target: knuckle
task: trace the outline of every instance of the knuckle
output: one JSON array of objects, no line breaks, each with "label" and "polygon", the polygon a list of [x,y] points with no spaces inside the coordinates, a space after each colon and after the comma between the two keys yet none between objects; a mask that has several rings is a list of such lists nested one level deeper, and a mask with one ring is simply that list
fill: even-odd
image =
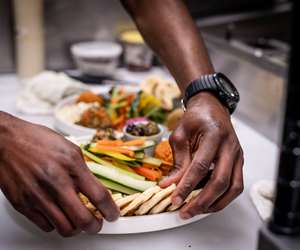
[{"label": "knuckle", "polygon": [[93,201],[95,204],[93,205],[98,206],[105,202],[109,199],[109,194],[104,190],[100,190],[102,191],[96,192],[95,193]]},{"label": "knuckle", "polygon": [[241,194],[243,192],[244,188],[243,184],[241,183],[237,183],[239,184],[234,184],[232,187],[232,192],[237,196]]},{"label": "knuckle", "polygon": [[218,136],[223,138],[224,137],[228,134],[228,129],[227,131],[226,127],[222,121],[217,120],[209,124],[209,131],[210,131],[214,134]]},{"label": "knuckle", "polygon": [[210,167],[210,163],[209,162],[205,160],[200,160],[202,161],[196,161],[194,165],[194,168],[197,176],[201,176],[207,174],[207,171],[208,173]]},{"label": "knuckle", "polygon": [[216,191],[221,192],[228,189],[229,187],[229,183],[230,185],[229,179],[226,177],[216,177],[213,181],[214,187]]},{"label": "knuckle", "polygon": [[186,139],[183,133],[180,133],[179,131],[175,131],[171,134],[169,139],[171,144],[179,144],[183,143]]}]

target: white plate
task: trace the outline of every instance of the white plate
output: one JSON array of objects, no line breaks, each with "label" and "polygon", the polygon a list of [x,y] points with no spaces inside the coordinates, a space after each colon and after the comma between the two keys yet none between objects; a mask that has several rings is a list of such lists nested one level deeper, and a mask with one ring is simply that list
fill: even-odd
[{"label": "white plate", "polygon": [[[65,135],[70,136],[80,136],[93,135],[96,133],[96,129],[87,128],[79,125],[77,125],[66,119],[65,119],[59,115],[59,112],[62,108],[75,104],[76,100],[77,99],[79,95],[74,95],[63,99],[56,106],[54,110],[54,128],[59,131]],[[92,92],[102,95],[106,95],[112,86],[113,85],[105,85],[100,88],[96,88],[94,91],[92,88]],[[125,90],[131,93],[136,93],[140,89],[136,86],[126,86]]]},{"label": "white plate", "polygon": [[[210,214],[204,214],[196,216],[190,219],[186,220],[181,219],[178,210],[174,212],[167,212],[159,214],[151,215],[136,216],[120,217],[116,222],[110,222],[104,221],[102,230],[98,234],[127,234],[142,233],[158,231],[174,228],[189,224],[193,222],[198,221],[208,216]],[[92,138],[89,136],[84,136],[82,137],[69,137],[68,139],[77,144],[86,143]]]},{"label": "white plate", "polygon": [[193,222],[198,221],[208,216],[210,214],[205,214],[199,215],[187,220],[184,220],[179,217],[179,212],[178,211],[174,212],[167,212],[159,214],[153,215],[136,216],[124,217],[119,218],[117,221],[111,223],[104,221],[102,230],[98,234],[127,234],[142,233],[158,231],[174,228],[189,224]]},{"label": "white plate", "polygon": [[59,115],[59,111],[63,108],[67,106],[73,105],[78,97],[78,95],[74,95],[66,98],[59,102],[55,108],[54,113],[54,128],[66,135],[76,136],[80,136],[93,135],[96,133],[96,129],[87,128],[79,125],[77,125],[65,119]]}]

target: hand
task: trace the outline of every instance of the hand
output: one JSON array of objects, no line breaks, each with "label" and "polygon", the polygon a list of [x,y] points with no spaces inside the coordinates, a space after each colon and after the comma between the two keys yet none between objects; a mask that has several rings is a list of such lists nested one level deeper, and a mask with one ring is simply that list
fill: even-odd
[{"label": "hand", "polygon": [[174,171],[159,184],[163,187],[167,186],[173,183],[178,183],[177,188],[172,197],[172,203],[178,205],[182,203],[188,195],[207,174],[210,167],[214,164],[212,175],[200,194],[187,204],[183,206],[180,211],[180,216],[185,219],[190,218],[198,214],[219,211],[225,207],[243,191],[243,176],[242,172],[243,160],[243,155],[241,147],[230,120],[230,116],[228,110],[211,94],[207,92],[201,92],[189,100],[187,109],[179,126],[175,129],[170,138],[170,143],[173,151],[174,159]]},{"label": "hand", "polygon": [[96,179],[89,171],[86,166],[81,153],[80,148],[56,133],[45,127],[29,123],[15,118],[0,112],[0,186],[4,194],[15,209],[21,213],[38,226],[45,231],[51,231],[55,228],[63,237],[71,236],[82,231],[89,233],[96,233],[102,228],[102,219],[98,220],[92,214],[82,203],[78,197],[78,191],[87,196],[92,203],[97,207],[105,219],[109,221],[116,220],[119,215],[119,210],[113,201],[109,193]]}]

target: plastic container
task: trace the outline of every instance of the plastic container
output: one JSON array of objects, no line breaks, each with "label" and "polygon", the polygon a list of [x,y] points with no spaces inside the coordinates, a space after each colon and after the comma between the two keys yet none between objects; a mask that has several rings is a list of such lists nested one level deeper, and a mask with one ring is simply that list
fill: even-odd
[{"label": "plastic container", "polygon": [[70,48],[78,68],[83,74],[100,77],[105,76],[112,76],[114,72],[118,66],[119,62],[119,58],[122,52],[122,47],[118,43],[112,42],[106,42],[95,41],[91,42],[84,42],[75,44]]},{"label": "plastic container", "polygon": [[153,53],[151,49],[146,45],[142,37],[138,31],[136,30],[126,30],[128,31],[124,31],[119,34],[119,40],[123,46],[124,50],[124,63],[127,68],[131,71],[145,71],[149,70],[152,66],[153,57]]}]

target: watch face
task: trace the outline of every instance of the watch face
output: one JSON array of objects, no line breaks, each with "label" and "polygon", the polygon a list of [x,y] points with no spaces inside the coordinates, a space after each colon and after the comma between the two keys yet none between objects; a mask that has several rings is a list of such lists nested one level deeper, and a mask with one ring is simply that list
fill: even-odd
[{"label": "watch face", "polygon": [[215,79],[216,79],[218,83],[218,87],[222,90],[226,97],[227,98],[233,101],[238,102],[239,100],[239,95],[237,90],[230,80],[224,75],[220,73],[218,73],[215,75]]}]

